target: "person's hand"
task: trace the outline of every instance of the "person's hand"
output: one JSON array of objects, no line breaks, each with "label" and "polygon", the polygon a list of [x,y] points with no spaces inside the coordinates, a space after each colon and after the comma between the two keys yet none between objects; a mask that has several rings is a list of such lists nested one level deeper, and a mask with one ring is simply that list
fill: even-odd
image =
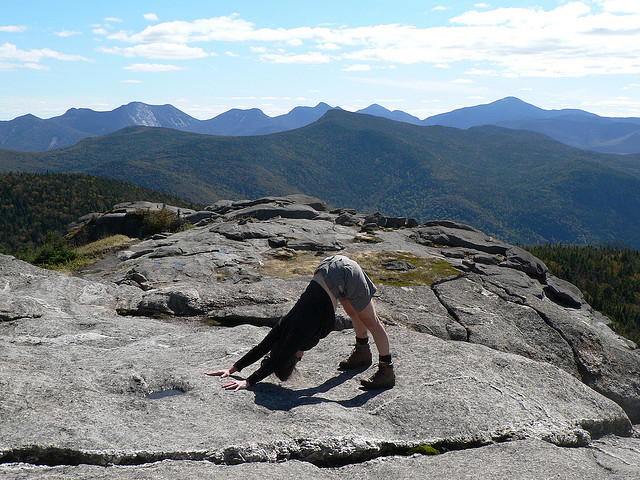
[{"label": "person's hand", "polygon": [[222,386],[225,390],[229,390],[236,391],[243,389],[247,389],[249,386],[249,384],[247,380],[237,380],[233,379],[223,384]]},{"label": "person's hand", "polygon": [[206,375],[213,376],[227,377],[236,372],[238,370],[234,367],[229,367],[231,368],[224,369],[214,370],[216,371],[205,372]]}]

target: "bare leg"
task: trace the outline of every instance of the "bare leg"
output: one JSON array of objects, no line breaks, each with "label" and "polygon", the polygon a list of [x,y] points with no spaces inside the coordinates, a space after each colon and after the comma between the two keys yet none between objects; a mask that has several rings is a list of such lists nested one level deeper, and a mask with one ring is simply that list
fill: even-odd
[{"label": "bare leg", "polygon": [[384,326],[377,315],[373,299],[361,312],[356,312],[348,300],[340,301],[347,314],[351,317],[353,324],[355,333],[357,337],[363,338],[367,337],[367,331],[371,332],[377,347],[379,355],[390,355],[390,350],[389,337]]}]

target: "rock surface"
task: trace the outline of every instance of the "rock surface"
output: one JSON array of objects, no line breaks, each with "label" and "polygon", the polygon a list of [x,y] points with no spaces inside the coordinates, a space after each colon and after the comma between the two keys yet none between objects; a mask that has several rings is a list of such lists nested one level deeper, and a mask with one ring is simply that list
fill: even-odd
[{"label": "rock surface", "polygon": [[[550,275],[543,263],[523,250],[495,240],[470,227],[445,221],[409,228],[376,228],[353,211],[329,211],[323,202],[303,195],[236,202],[222,201],[206,209],[214,215],[193,217],[199,227],[134,243],[90,267],[77,278],[46,271],[0,254],[0,478],[221,478],[351,478],[414,478],[417,470],[425,478],[638,478],[639,439],[632,437],[632,423],[640,422],[640,356],[635,344],[613,333],[608,319],[591,308],[575,287]],[[249,391],[232,393],[220,389],[220,380],[202,372],[230,365],[264,336],[268,330],[296,301],[322,257],[339,251],[359,261],[379,286],[376,308],[390,331],[398,386],[384,391],[360,391],[358,379],[371,372],[338,372],[335,365],[351,348],[353,335],[347,315],[339,308],[337,329],[305,356],[293,378],[284,384],[270,377]],[[411,455],[412,447],[435,447],[442,455]],[[408,225],[378,217],[375,224]]]}]

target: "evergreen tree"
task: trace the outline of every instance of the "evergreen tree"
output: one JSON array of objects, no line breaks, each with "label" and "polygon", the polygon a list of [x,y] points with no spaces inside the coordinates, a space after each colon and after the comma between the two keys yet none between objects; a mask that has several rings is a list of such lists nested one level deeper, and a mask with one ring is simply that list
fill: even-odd
[{"label": "evergreen tree", "polygon": [[640,345],[640,251],[628,247],[611,245],[585,246],[555,244],[528,247],[528,250],[546,263],[551,273],[576,285],[583,293],[587,302],[595,309],[610,317],[617,332]]}]

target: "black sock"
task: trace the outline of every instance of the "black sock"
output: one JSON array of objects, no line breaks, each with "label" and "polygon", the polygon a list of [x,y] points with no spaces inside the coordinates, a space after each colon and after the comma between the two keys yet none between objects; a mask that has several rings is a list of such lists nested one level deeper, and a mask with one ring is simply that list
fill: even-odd
[{"label": "black sock", "polygon": [[368,344],[369,338],[368,340],[368,336],[363,338],[359,337],[356,336],[356,343],[361,345],[365,345]]},{"label": "black sock", "polygon": [[392,363],[391,353],[387,355],[379,355],[379,361],[385,363]]}]

